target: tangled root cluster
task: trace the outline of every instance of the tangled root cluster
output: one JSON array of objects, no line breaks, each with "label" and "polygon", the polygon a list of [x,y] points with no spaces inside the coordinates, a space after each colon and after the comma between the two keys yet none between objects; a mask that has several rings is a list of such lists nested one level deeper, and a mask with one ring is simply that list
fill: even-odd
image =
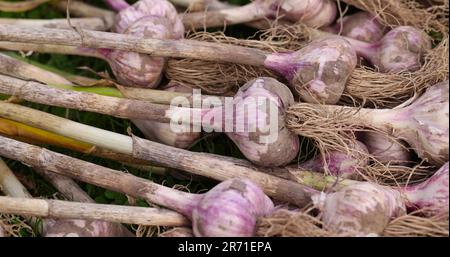
[{"label": "tangled root cluster", "polygon": [[[325,229],[322,222],[318,218],[311,215],[309,210],[294,211],[285,209],[277,209],[272,216],[260,218],[258,222],[257,236],[284,237],[332,237],[352,236],[347,234],[339,234]],[[390,221],[380,236],[389,237],[449,237],[449,217],[448,212],[425,218],[418,213],[410,213],[412,214],[403,215]]]},{"label": "tangled root cluster", "polygon": [[447,23],[448,15],[448,1],[446,0],[434,1],[437,3],[431,7],[427,7],[421,4],[417,1],[409,0],[341,0],[342,2],[373,14],[377,16],[381,22],[388,26],[393,27],[401,25],[409,25],[423,30],[427,32],[435,31],[444,35],[448,35],[448,27]]},{"label": "tangled root cluster", "polygon": [[370,68],[362,67],[355,69],[346,85],[340,104],[363,105],[374,107],[393,107],[400,104],[414,96],[414,94],[423,92],[427,87],[448,79],[449,71],[449,62],[448,58],[449,52],[448,40],[448,34],[436,47],[428,51],[424,58],[424,63],[420,69],[414,72],[387,73],[382,74]]},{"label": "tangled root cluster", "polygon": [[[223,95],[234,94],[238,88],[250,80],[260,76],[278,77],[275,73],[267,69],[248,65],[225,63],[192,59],[169,59],[167,68],[165,72],[165,76],[172,81],[184,86],[200,88],[206,93],[211,94]],[[209,32],[192,32],[187,35],[187,38],[202,41],[222,43],[255,48],[272,52],[283,50],[282,46],[273,45],[268,42],[250,39],[239,39],[227,36],[221,32],[207,33]]]}]

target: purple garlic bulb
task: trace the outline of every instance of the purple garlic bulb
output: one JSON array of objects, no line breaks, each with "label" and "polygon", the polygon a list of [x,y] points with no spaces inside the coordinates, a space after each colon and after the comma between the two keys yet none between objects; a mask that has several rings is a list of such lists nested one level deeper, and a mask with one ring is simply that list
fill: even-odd
[{"label": "purple garlic bulb", "polygon": [[359,236],[378,235],[382,233],[384,229],[391,219],[406,213],[406,208],[400,193],[390,188],[367,182],[363,182],[350,185],[343,188],[337,192],[328,194],[322,193],[317,194],[312,197],[314,204],[321,212],[321,218],[326,228],[337,233],[341,233],[345,235]]},{"label": "purple garlic bulb", "polygon": [[213,124],[213,127],[222,129],[226,134],[238,147],[246,158],[257,165],[269,167],[286,165],[290,162],[297,156],[299,149],[299,141],[298,136],[294,134],[285,127],[285,111],[290,105],[294,103],[294,99],[289,89],[283,84],[272,78],[266,77],[260,77],[247,82],[244,86],[240,88],[229,106],[235,111],[226,113],[227,106],[205,110],[202,117],[202,121],[209,121],[211,117],[222,117],[220,124]]},{"label": "purple garlic bulb", "polygon": [[114,27],[114,31],[118,33],[125,33],[129,26],[133,24],[138,20],[144,17],[149,16],[156,16],[166,18],[172,27],[172,39],[180,39],[184,37],[184,26],[175,8],[169,1],[165,0],[139,0],[134,4],[120,11],[116,16],[116,21]]},{"label": "purple garlic bulb", "polygon": [[449,209],[449,163],[447,162],[436,172],[430,178],[423,182],[415,185],[410,185],[405,188],[402,192],[406,196],[407,200],[406,204],[408,208],[413,210],[420,209],[424,209],[427,215],[433,215],[437,214],[448,213]]},{"label": "purple garlic bulb", "polygon": [[321,155],[319,155],[302,163],[298,164],[298,169],[303,170],[324,173],[327,169],[331,175],[346,178],[350,178],[354,177],[357,173],[358,168],[367,166],[369,164],[368,151],[366,147],[362,142],[356,141],[356,143],[351,151],[352,152],[350,155],[346,153],[336,151],[332,151],[328,153],[325,159],[325,164],[324,159]]},{"label": "purple garlic bulb", "polygon": [[285,18],[293,22],[300,22],[311,27],[316,28],[326,26],[334,22],[337,14],[336,2],[329,0],[281,0],[280,3],[281,10],[277,10],[278,6],[272,4],[272,8],[274,12],[281,11],[281,14],[285,14]]},{"label": "purple garlic bulb", "polygon": [[442,165],[449,160],[449,80],[439,83],[428,88],[423,95],[416,99],[413,103],[406,107],[398,109],[393,109],[390,117],[387,117],[395,129],[393,135],[406,141],[415,151],[419,157],[425,159],[432,164],[437,165]]},{"label": "purple garlic bulb", "polygon": [[131,232],[127,231],[119,224],[100,221],[77,220],[57,219],[59,220],[49,219],[45,219],[43,229],[42,235],[46,237],[116,237],[131,236]]},{"label": "purple garlic bulb", "polygon": [[237,237],[235,236],[248,237],[254,235],[257,218],[271,214],[274,208],[272,201],[267,197],[261,189],[248,179],[231,179],[221,183],[206,193],[192,211],[192,222],[194,236]]},{"label": "purple garlic bulb", "polygon": [[420,69],[423,57],[427,50],[431,49],[431,39],[422,31],[410,26],[399,26],[390,31],[379,41],[375,43],[366,43],[358,40],[348,39],[352,44],[358,54],[370,62],[382,72],[390,72],[413,71]]},{"label": "purple garlic bulb", "polygon": [[311,103],[317,103],[334,104],[338,102],[344,90],[347,80],[355,68],[357,63],[357,58],[356,53],[349,42],[341,37],[334,36],[314,41],[298,51],[290,53],[277,53],[269,55],[266,59],[265,66],[270,69],[278,72],[286,78],[292,88],[300,97],[304,101]]},{"label": "purple garlic bulb", "polygon": [[386,27],[381,24],[375,16],[370,13],[366,12],[357,12],[357,13],[350,15],[345,16],[337,21],[335,25],[325,28],[324,30],[332,33],[337,34],[341,31],[340,35],[355,39],[361,41],[369,43],[375,42],[379,41],[383,37]]},{"label": "purple garlic bulb", "polygon": [[[133,122],[141,131],[147,139],[165,144],[179,148],[187,148],[193,144],[196,140],[200,138],[202,132],[176,132],[171,129],[170,124],[166,123],[157,122],[148,120],[133,120]],[[190,88],[185,87],[175,84],[170,84],[162,90],[174,92],[185,92],[187,93],[192,92]],[[187,125],[187,131],[193,131],[191,125]]]},{"label": "purple garlic bulb", "polygon": [[383,164],[392,164],[396,165],[407,166],[411,163],[412,159],[412,154],[406,147],[406,143],[402,141],[396,141],[380,134],[373,132],[362,132],[359,136],[360,140],[366,145],[369,152],[375,159]]},{"label": "purple garlic bulb", "polygon": [[[155,57],[140,53],[115,50],[107,51],[100,51],[108,61],[119,83],[130,86],[153,88],[157,86],[161,79],[163,70],[166,64],[166,58],[160,57]],[[125,34],[137,36],[145,38],[172,39],[172,32],[170,22],[165,18],[154,16],[147,16],[138,20],[124,31]]]}]

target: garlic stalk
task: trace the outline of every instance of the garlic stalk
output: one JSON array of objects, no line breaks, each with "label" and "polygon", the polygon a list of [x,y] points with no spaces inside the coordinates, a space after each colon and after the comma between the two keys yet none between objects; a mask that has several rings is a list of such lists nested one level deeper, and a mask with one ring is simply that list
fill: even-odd
[{"label": "garlic stalk", "polygon": [[[0,92],[43,104],[72,108],[79,110],[92,111],[124,118],[151,120],[161,122],[171,123],[170,129],[176,133],[189,132],[200,132],[201,128],[211,131],[225,132],[236,144],[242,152],[250,161],[262,166],[281,166],[287,164],[296,157],[299,147],[298,137],[291,133],[284,125],[285,109],[294,102],[293,96],[287,87],[274,79],[264,77],[252,80],[243,86],[228,105],[205,109],[178,107],[159,105],[137,100],[123,99],[92,94],[51,88],[39,83],[27,82],[0,75]],[[198,126],[198,131],[180,131],[180,129],[190,129],[188,125]],[[182,127],[173,126],[181,122]]]},{"label": "garlic stalk", "polygon": [[[0,116],[18,121],[65,136],[81,141],[93,144],[100,147],[124,154],[130,154],[136,158],[157,163],[164,166],[186,171],[190,173],[215,179],[221,181],[234,178],[246,178],[251,180],[259,186],[270,196],[283,201],[299,205],[301,206],[309,202],[309,196],[310,192],[303,186],[297,183],[266,174],[266,170],[253,165],[243,160],[211,154],[199,153],[192,152],[156,143],[136,137],[131,137],[104,130],[78,123],[43,112],[5,102],[0,102]],[[0,148],[0,153],[4,150]]]},{"label": "garlic stalk", "polygon": [[[346,81],[356,66],[356,54],[347,40],[337,37],[330,37],[313,42],[299,51],[290,53],[276,53],[272,54],[256,49],[216,43],[202,42],[191,40],[162,40],[153,38],[144,39],[134,36],[103,32],[84,31],[82,38],[77,32],[66,30],[50,29],[44,28],[38,31],[25,27],[9,25],[2,25],[0,29],[0,40],[12,42],[33,42],[43,44],[47,44],[96,48],[106,48],[127,51],[133,51],[161,57],[173,57],[190,58],[222,62],[228,62],[260,66],[264,66],[281,74],[289,81],[290,86],[300,94],[304,100],[323,103],[335,103],[343,90]],[[62,48],[65,53],[90,55],[78,49]],[[53,48],[57,53],[59,49]]]},{"label": "garlic stalk", "polygon": [[[183,214],[191,220],[195,236],[250,236],[254,235],[257,217],[268,215],[275,209],[273,203],[263,192],[260,188],[248,179],[238,178],[226,180],[204,194],[192,194],[165,187],[147,180],[125,173],[100,166],[10,139],[0,137],[2,144],[1,154],[28,164],[28,165],[44,167],[49,171],[70,176],[85,182],[128,194],[135,197],[139,197],[162,206],[168,207]],[[67,214],[73,215],[72,211]],[[57,167],[64,167],[63,169]]]}]

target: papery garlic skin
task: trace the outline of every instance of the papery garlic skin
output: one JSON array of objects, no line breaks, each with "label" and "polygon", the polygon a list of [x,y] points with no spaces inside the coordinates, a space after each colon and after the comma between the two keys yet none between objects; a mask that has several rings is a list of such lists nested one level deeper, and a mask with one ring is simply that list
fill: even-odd
[{"label": "papery garlic skin", "polygon": [[431,39],[425,32],[410,26],[399,26],[388,32],[380,41],[373,43],[367,43],[360,41],[347,38],[360,56],[369,61],[381,72],[386,73],[394,73],[407,71],[412,72],[420,69],[422,65],[424,54],[431,49]]},{"label": "papery garlic skin", "polygon": [[423,209],[428,216],[445,213],[448,213],[449,209],[449,163],[447,162],[437,171],[429,178],[425,181],[418,184],[413,185],[409,185],[405,188],[402,191],[406,197],[407,201],[407,205],[409,208],[414,210],[419,209]]},{"label": "papery garlic skin", "polygon": [[378,161],[383,164],[391,164],[395,165],[408,166],[412,161],[412,154],[407,148],[404,141],[399,142],[377,133],[373,132],[362,132],[359,137],[360,140],[364,142],[367,147],[369,153]]},{"label": "papery garlic skin", "polygon": [[301,170],[311,171],[323,173],[327,170],[331,175],[344,178],[352,178],[357,176],[358,168],[362,168],[369,165],[368,150],[366,146],[362,142],[357,141],[350,154],[342,152],[334,151],[330,151],[325,158],[325,163],[324,158],[320,155],[314,157],[302,163],[298,164],[297,168]]},{"label": "papery garlic skin", "polygon": [[172,29],[173,33],[172,38],[175,39],[180,39],[184,37],[184,26],[175,8],[169,1],[165,0],[139,0],[134,4],[127,8],[119,12],[116,16],[116,21],[113,30],[118,33],[123,33],[132,24],[143,17],[148,16],[157,16],[166,18],[172,25]]},{"label": "papery garlic skin", "polygon": [[222,106],[211,108],[172,108],[166,112],[165,116],[178,123],[183,124],[197,124],[201,121],[202,129],[208,132],[223,132],[235,143],[242,153],[248,160],[257,165],[267,167],[282,166],[288,164],[296,157],[299,150],[299,137],[286,128],[285,124],[286,108],[290,106],[294,101],[293,95],[285,85],[270,77],[259,77],[248,82],[238,90],[237,94],[232,98],[226,98]]},{"label": "papery garlic skin", "polygon": [[[261,77],[250,81],[240,88],[233,103],[235,110],[232,117],[227,117],[223,123],[234,124],[232,132],[225,132],[228,137],[235,143],[248,160],[260,166],[270,167],[277,166],[282,166],[288,164],[297,156],[299,149],[299,138],[285,127],[285,111],[294,101],[292,94],[288,88],[283,84],[272,78],[266,77]],[[251,103],[257,103],[256,109],[253,109]],[[239,130],[241,124],[243,129]],[[275,119],[276,124],[271,120]],[[269,109],[276,112],[272,113]],[[234,120],[227,120],[231,118]]]},{"label": "papery garlic skin", "polygon": [[365,42],[370,43],[376,42],[381,40],[386,30],[386,27],[382,25],[374,15],[370,13],[366,12],[357,12],[357,13],[345,16],[337,21],[336,24],[331,27],[326,28],[325,30],[336,34],[340,32],[340,35],[344,36]]},{"label": "papery garlic skin", "polygon": [[380,235],[391,219],[406,213],[406,209],[400,192],[383,186],[367,182],[362,182],[346,186],[337,192],[328,194],[322,193],[317,194],[312,197],[315,206],[321,210],[321,218],[325,225],[326,229],[345,235],[358,236],[364,236],[376,234]]},{"label": "papery garlic skin", "polygon": [[247,237],[254,236],[257,218],[271,214],[274,208],[273,202],[269,199],[259,187],[249,180],[245,179],[231,179],[221,183],[206,193],[203,198],[196,207],[192,210],[192,219],[193,231],[195,236],[233,237]]},{"label": "papery garlic skin", "polygon": [[381,42],[380,48],[381,50],[379,54],[379,62],[378,66],[381,72],[387,72],[414,71],[420,69],[423,59],[424,54],[431,49],[431,39],[422,31],[409,26],[400,26],[388,32]]},{"label": "papery garlic skin", "polygon": [[340,37],[332,36],[324,39],[316,40],[312,42],[303,48],[293,53],[277,53],[269,55],[266,59],[265,66],[270,69],[276,71],[282,75],[288,80],[291,87],[300,97],[304,101],[310,103],[317,103],[334,104],[338,102],[345,88],[345,85],[350,75],[356,67],[357,61],[356,53],[351,44],[346,40]]},{"label": "papery garlic skin", "polygon": [[[150,55],[126,51],[114,50],[106,54],[106,56],[119,83],[124,85],[138,87],[153,88],[157,87],[161,79],[163,71],[165,67],[167,58],[150,56]],[[164,18],[153,16],[146,16],[137,21],[123,33],[136,36],[146,38],[171,39],[172,35],[170,28],[170,23]]]},{"label": "papery garlic skin", "polygon": [[428,87],[424,94],[414,101],[411,105],[394,112],[394,116],[392,116],[392,122],[395,122],[394,128],[396,128],[393,135],[401,139],[404,138],[411,146],[415,151],[419,157],[428,160],[431,164],[438,165],[442,165],[449,160],[449,80]]},{"label": "papery garlic skin", "polygon": [[[281,3],[280,5],[281,9],[281,13],[285,15],[285,18],[293,22],[300,22],[308,26],[316,28],[326,26],[334,22],[337,14],[336,2],[329,0],[277,0]],[[278,6],[273,8],[276,13]]]}]

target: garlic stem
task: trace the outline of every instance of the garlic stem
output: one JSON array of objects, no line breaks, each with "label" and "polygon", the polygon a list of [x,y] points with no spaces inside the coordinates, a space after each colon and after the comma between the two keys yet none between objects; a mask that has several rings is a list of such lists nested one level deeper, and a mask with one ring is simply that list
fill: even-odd
[{"label": "garlic stem", "polygon": [[194,174],[211,178],[221,181],[233,178],[247,178],[251,180],[263,189],[265,193],[277,199],[299,205],[304,205],[310,201],[309,195],[304,186],[293,182],[263,173],[264,169],[256,167],[245,161],[217,155],[192,152],[156,143],[135,137],[131,137],[89,126],[75,122],[49,114],[28,108],[4,102],[0,102],[0,116],[20,122],[78,140],[120,153],[133,155],[133,157],[150,161],[169,167],[189,172]]},{"label": "garlic stem", "polygon": [[0,212],[5,213],[46,218],[69,219],[85,219],[121,223],[166,226],[181,226],[189,224],[189,221],[180,214],[162,209],[143,207],[124,206],[103,204],[83,203],[55,200],[33,199],[27,198],[16,198],[0,196]]}]

